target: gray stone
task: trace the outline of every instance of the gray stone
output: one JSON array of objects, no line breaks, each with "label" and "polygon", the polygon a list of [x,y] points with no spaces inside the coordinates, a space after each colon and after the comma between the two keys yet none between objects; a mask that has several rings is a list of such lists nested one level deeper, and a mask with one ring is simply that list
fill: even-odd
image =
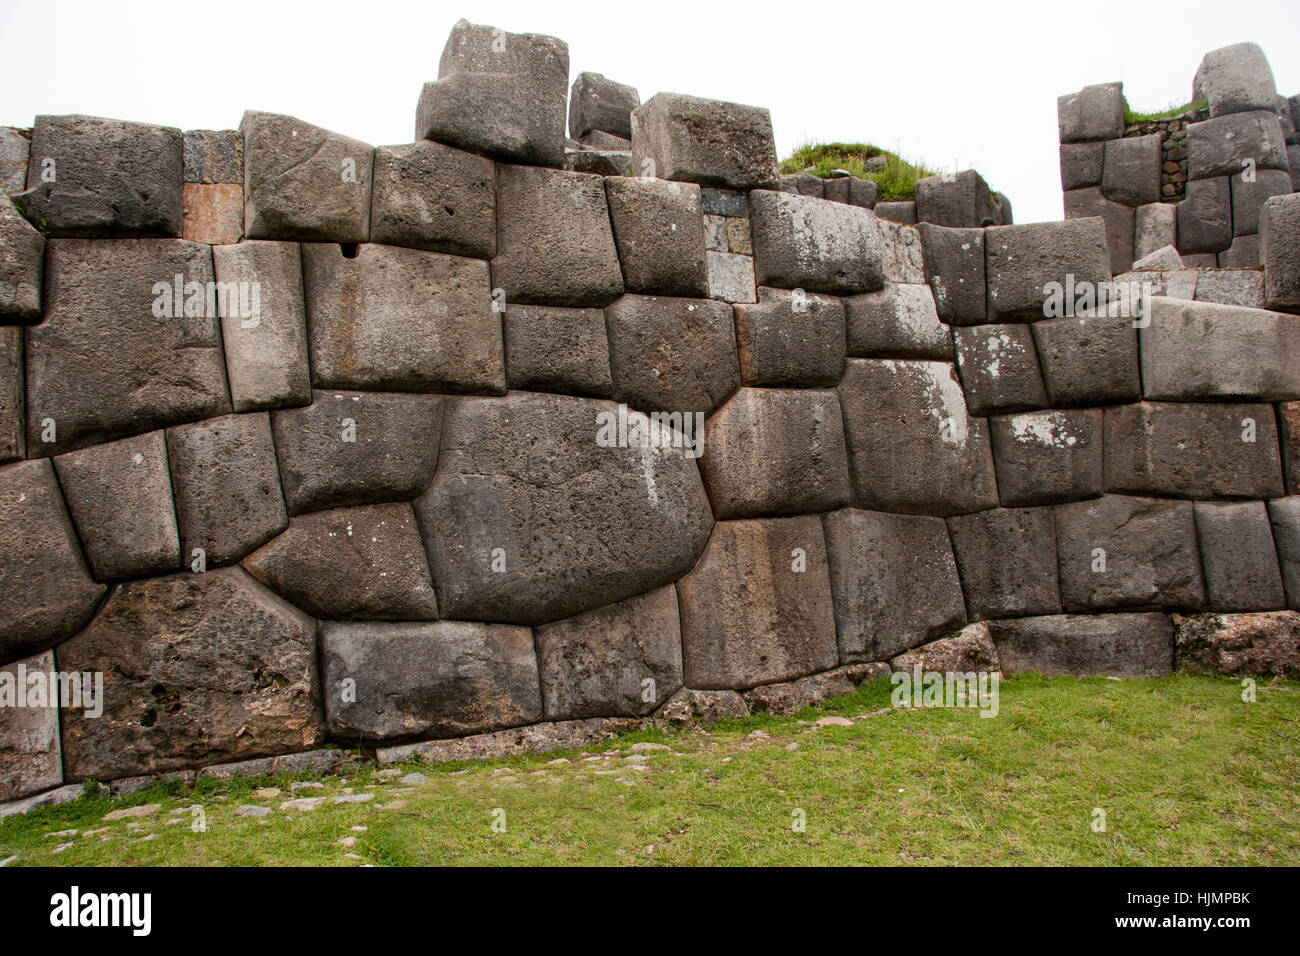
[{"label": "gray stone", "polygon": [[569,102],[569,135],[579,139],[592,130],[602,131],[630,140],[632,134],[631,114],[641,103],[635,87],[609,80],[600,73],[582,72],[577,77],[572,86]]},{"label": "gray stone", "polygon": [[983,324],[986,320],[985,229],[949,229],[922,222],[918,229],[923,247],[925,280],[930,284],[939,318],[945,322],[955,325]]},{"label": "gray stone", "polygon": [[[315,750],[206,766],[197,774],[201,778],[228,779],[256,777],[280,774],[298,774],[303,773],[322,774],[338,771],[357,758],[356,754],[337,749],[324,748]],[[302,787],[304,783],[294,783],[290,785],[296,790]],[[315,787],[308,785],[311,790],[324,786],[316,782]]]},{"label": "gray stone", "polygon": [[598,130],[590,130],[579,138],[578,145],[584,150],[591,150],[627,153],[628,161],[625,165],[630,166],[631,145],[630,136],[624,137]]},{"label": "gray stone", "polygon": [[1212,614],[1189,617],[1173,616],[1176,654],[1180,669],[1238,676],[1256,675],[1300,679],[1300,616],[1291,611],[1268,613]]},{"label": "gray stone", "polygon": [[1265,289],[1266,303],[1269,308],[1292,312],[1300,312],[1300,194],[1293,193],[1290,197],[1273,197],[1266,201],[1261,217],[1261,261],[1265,268]]},{"label": "gray stone", "polygon": [[[80,784],[71,784],[33,795],[23,799],[0,804],[0,819],[15,814],[24,814],[40,807],[61,805],[77,801],[86,795],[85,787]],[[0,862],[1,866],[17,859],[16,855]]]},{"label": "gray stone", "polygon": [[[1094,217],[1060,222],[990,227],[985,231],[988,313],[989,321],[1033,321],[1044,317],[1048,283],[1066,283],[1068,275],[1073,275],[1075,282],[1102,282],[1111,278],[1111,264],[1107,249],[1107,228],[1103,220]],[[1129,245],[1131,250],[1132,232],[1130,220]]]},{"label": "gray stone", "polygon": [[567,171],[592,174],[603,176],[631,176],[631,152],[624,150],[609,150],[583,149],[581,150],[566,151],[563,167]]},{"label": "gray stone", "polygon": [[850,190],[849,178],[831,178],[822,181],[824,199],[847,204]]},{"label": "gray stone", "polygon": [[212,184],[219,183],[244,184],[244,136],[240,130],[188,130],[182,134],[183,181],[189,183]]},{"label": "gray stone", "polygon": [[1289,170],[1285,140],[1276,114],[1270,110],[1235,113],[1191,124],[1187,128],[1188,176],[1192,181],[1222,176],[1227,177],[1239,175],[1247,168]]},{"label": "gray stone", "polygon": [[494,163],[489,159],[428,140],[406,145],[376,147],[374,154],[374,176],[369,239],[373,242],[486,259],[496,254],[496,195]]},{"label": "gray stone", "polygon": [[947,174],[924,177],[916,180],[915,187],[916,219],[920,222],[927,222],[954,228],[979,227],[986,218],[997,218],[998,206],[982,176],[974,170],[965,170],[954,174]]},{"label": "gray stone", "polygon": [[505,313],[503,326],[507,368],[507,383],[510,388],[609,397],[613,390],[604,312],[598,309],[571,309],[541,306],[509,305]]},{"label": "gray stone", "polygon": [[0,126],[0,192],[7,195],[23,191],[25,187],[30,149],[30,130],[20,131],[12,127]]},{"label": "gray stone", "polygon": [[890,663],[892,671],[910,673],[918,669],[923,673],[958,673],[990,671],[1000,671],[998,656],[987,622],[978,622],[967,625],[951,635],[929,643],[893,658]]},{"label": "gray stone", "polygon": [[918,223],[916,204],[914,200],[905,201],[878,201],[873,208],[877,216],[881,219],[904,224],[914,224]]},{"label": "gray stone", "polygon": [[497,759],[531,753],[544,753],[590,746],[640,728],[643,722],[634,718],[591,718],[582,720],[542,723],[506,730],[454,739],[440,740],[378,748],[376,754],[380,764],[403,763],[416,759],[433,762]]},{"label": "gray stone", "polygon": [[758,304],[739,304],[734,307],[741,383],[745,385],[790,386],[834,386],[842,376],[845,356],[845,304],[838,298],[808,293],[798,294],[783,290],[761,288]]},{"label": "gray stone", "polygon": [[947,528],[942,518],[890,514],[846,508],[823,517],[840,657],[843,662],[881,660],[926,642],[965,623],[965,605]]},{"label": "gray stone", "polygon": [[1008,197],[1003,194],[998,193],[994,193],[994,198],[998,205],[998,214],[996,218],[998,225],[1009,225],[1014,224],[1014,217],[1011,203]]},{"label": "gray stone", "polygon": [[931,287],[924,284],[887,282],[882,291],[849,298],[844,301],[847,318],[847,352],[856,357],[879,357],[925,359],[949,361],[953,360],[953,345],[949,327],[940,321]]},{"label": "gray stone", "polygon": [[994,417],[989,420],[1000,500],[1004,506],[1015,507],[1050,504],[1101,495],[1104,487],[1102,462],[1103,412],[1099,409],[1031,412]]},{"label": "gray stone", "polygon": [[704,214],[731,217],[749,217],[748,206],[746,193],[729,190],[707,187],[702,187],[701,192],[701,198]]},{"label": "gray stone", "polygon": [[[541,719],[543,710],[532,631],[527,627],[450,621],[427,623],[323,623],[321,631],[321,660],[326,719],[331,735],[344,740],[387,741],[425,737],[452,737],[532,723]],[[343,694],[345,680],[355,681],[355,696]]]},{"label": "gray stone", "polygon": [[61,785],[63,780],[59,749],[58,711],[57,705],[29,706],[29,676],[39,674],[43,676],[47,687],[58,687],[55,677],[53,654],[48,651],[0,668],[0,684],[7,685],[23,704],[14,707],[15,700],[7,702],[5,719],[0,728],[0,801],[10,801]]},{"label": "gray stone", "polygon": [[877,204],[879,189],[878,185],[875,181],[854,177],[848,179],[848,202],[853,205],[873,210]]},{"label": "gray stone", "polygon": [[[778,182],[777,159],[769,110],[672,93],[658,93],[631,114],[633,165],[643,175],[716,187],[744,190],[775,188]],[[647,174],[644,164],[648,159],[654,166]]]},{"label": "gray stone", "polygon": [[697,722],[706,724],[728,719],[749,716],[749,707],[740,693],[728,690],[703,690],[682,688],[656,712],[655,718],[674,726],[690,725]]},{"label": "gray stone", "polygon": [[780,176],[781,191],[817,198],[825,198],[825,190],[824,181],[816,175],[806,172],[800,172],[792,174],[784,174]]},{"label": "gray stone", "polygon": [[1135,401],[1141,396],[1136,332],[1130,319],[1100,316],[1058,318],[1035,323],[1033,329],[1047,391],[1052,405],[1069,407]]},{"label": "gray stone", "polygon": [[337,244],[306,244],[302,252],[313,383],[318,388],[354,388],[393,391],[505,392],[505,372],[500,317],[492,297],[486,262],[390,246],[363,243],[349,260]]},{"label": "gray stone", "polygon": [[45,237],[22,216],[8,197],[0,195],[0,320],[6,323],[37,321],[41,315],[45,243]]},{"label": "gray stone", "polygon": [[1182,269],[1184,264],[1175,247],[1171,244],[1162,247],[1136,260],[1132,266],[1133,271],[1156,270],[1177,270]]},{"label": "gray stone", "polygon": [[1279,403],[1276,407],[1279,426],[1282,452],[1284,462],[1286,494],[1300,495],[1300,402]]},{"label": "gray stone", "polygon": [[1056,544],[1053,511],[1049,508],[996,509],[947,519],[969,618],[978,620],[1058,613],[1061,609],[1061,598],[1058,586]]},{"label": "gray stone", "polygon": [[1104,421],[1106,486],[1108,491],[1192,498],[1235,497],[1267,498],[1282,495],[1283,489],[1276,427],[1272,406],[1255,404],[1145,403],[1107,408]]},{"label": "gray stone", "polygon": [[834,390],[741,388],[709,419],[704,432],[700,465],[716,518],[725,519],[817,512],[843,507],[850,501],[850,488],[840,404]]},{"label": "gray stone", "polygon": [[761,285],[797,288],[834,294],[878,291],[885,284],[881,260],[881,242],[873,213],[858,207],[772,191],[757,190],[750,194],[750,202],[757,281]]},{"label": "gray stone", "polygon": [[752,303],[757,301],[755,277],[754,260],[752,256],[712,251],[706,251],[706,258],[708,273],[710,298],[721,301],[736,303]]},{"label": "gray stone", "polygon": [[617,425],[620,409],[613,402],[520,392],[498,399],[451,399],[446,410],[440,466],[431,488],[416,504],[442,613],[451,618],[539,624],[605,605],[672,581],[688,569],[702,549],[713,521],[707,496],[680,432],[652,421],[639,427],[644,446],[628,433],[620,446]]},{"label": "gray stone", "polygon": [[61,455],[52,461],[89,564],[96,579],[104,580],[141,577],[180,570],[181,556],[164,433],[160,430]]},{"label": "gray stone", "polygon": [[1252,110],[1273,110],[1277,99],[1275,83],[1270,66],[1261,48],[1255,43],[1245,42],[1224,47],[1206,53],[1198,69],[1202,89],[1212,117]]},{"label": "gray stone", "polygon": [[677,583],[681,612],[685,684],[701,689],[739,689],[792,679],[834,667],[838,663],[835,624],[821,521],[815,516],[718,522],[698,563]]},{"label": "gray stone", "polygon": [[604,180],[613,232],[626,289],[632,292],[680,296],[704,296],[709,294],[700,188],[695,184],[643,178],[618,177]]},{"label": "gray stone", "polygon": [[1102,182],[1102,194],[1109,199],[1134,207],[1157,202],[1161,193],[1162,139],[1156,134],[1109,140],[1104,145],[1104,170]]},{"label": "gray stone", "polygon": [[1177,205],[1178,247],[1186,259],[1186,253],[1216,252],[1229,248],[1232,238],[1230,188],[1227,176],[1188,182],[1185,199]]},{"label": "gray stone", "polygon": [[71,780],[102,779],[169,771],[201,763],[241,760],[316,747],[323,742],[315,647],[315,622],[250,579],[238,567],[202,574],[185,573],[119,585],[90,625],[56,652],[60,670],[104,673],[103,714],[97,719],[78,709],[64,709],[61,715],[65,775]]},{"label": "gray stone", "polygon": [[239,125],[245,139],[245,226],[247,238],[353,243],[369,239],[374,147],[285,115],[247,111]]},{"label": "gray stone", "polygon": [[649,714],[667,700],[682,686],[682,656],[679,613],[676,589],[670,584],[653,591],[537,628],[535,634],[544,709],[546,720]]},{"label": "gray stone", "polygon": [[990,628],[1003,672],[1009,675],[1032,672],[1054,675],[1133,677],[1164,676],[1172,670],[1174,657],[1172,627],[1167,616],[1156,613],[1134,614],[1060,615],[990,623]]},{"label": "gray stone", "polygon": [[182,222],[182,135],[180,129],[80,115],[41,116],[36,116],[27,169],[27,191],[13,196],[14,203],[31,222],[41,224],[44,235],[59,237],[180,237]]},{"label": "gray stone", "polygon": [[0,326],[0,464],[26,457],[25,390],[24,358],[24,330],[18,326]]},{"label": "gray stone", "polygon": [[1259,169],[1252,181],[1245,181],[1241,175],[1230,176],[1233,231],[1234,236],[1246,236],[1258,233],[1262,208],[1267,199],[1273,196],[1285,196],[1292,193],[1292,185],[1289,172],[1270,169]]},{"label": "gray stone", "polygon": [[437,620],[437,603],[420,535],[410,504],[392,503],[330,510],[292,518],[285,531],[245,558],[242,566],[265,585],[314,617],[339,620]]},{"label": "gray stone", "polygon": [[1135,260],[1140,260],[1155,251],[1166,246],[1177,246],[1177,204],[1162,202],[1152,202],[1138,207],[1135,212],[1134,254]]},{"label": "gray stone", "polygon": [[[842,668],[822,674],[813,675],[792,681],[765,685],[746,691],[742,696],[753,714],[766,713],[778,716],[793,714],[805,708],[814,706],[832,698],[854,692],[855,685]],[[821,720],[847,721],[847,717],[828,717]]]},{"label": "gray stone", "polygon": [[1030,328],[1022,324],[1005,324],[954,328],[955,349],[965,400],[971,414],[978,415],[1041,408],[1047,406],[1047,397]]},{"label": "gray stone", "polygon": [[1103,162],[1105,143],[1101,142],[1071,144],[1062,143],[1059,148],[1059,160],[1062,188],[1063,192],[1085,187],[1101,185],[1103,174]]},{"label": "gray stone", "polygon": [[918,226],[891,222],[877,218],[876,223],[881,242],[882,268],[886,282],[905,284],[922,284],[926,282],[923,250]]},{"label": "gray stone", "polygon": [[1300,191],[1300,145],[1292,144],[1287,146],[1287,152],[1289,169],[1293,185],[1293,190]]},{"label": "gray stone", "polygon": [[[1260,235],[1235,236],[1229,248],[1217,254],[1217,265],[1219,269],[1254,269],[1262,264],[1262,245]],[[1259,280],[1259,293],[1258,302],[1248,303],[1239,303],[1262,307],[1264,303],[1263,292],[1263,273],[1255,273],[1255,277]]]},{"label": "gray stone", "polygon": [[1267,508],[1264,502],[1218,502],[1196,501],[1194,505],[1195,521],[1209,607],[1219,611],[1247,611],[1276,610],[1286,607],[1286,599]]},{"label": "gray stone", "polygon": [[[1110,200],[1103,196],[1100,187],[1088,187],[1072,190],[1064,194],[1065,220],[1086,219],[1100,217],[1105,223],[1106,250],[1109,258],[1109,269],[1114,273],[1121,273],[1129,269],[1134,257],[1135,208]],[[1064,281],[1062,276],[1055,281]]]},{"label": "gray stone", "polygon": [[1288,606],[1294,610],[1300,610],[1300,496],[1293,495],[1268,502],[1268,512]]},{"label": "gray stone", "polygon": [[1059,140],[1063,143],[1117,139],[1124,134],[1125,102],[1121,84],[1116,82],[1089,86],[1076,93],[1060,96],[1057,103]]}]

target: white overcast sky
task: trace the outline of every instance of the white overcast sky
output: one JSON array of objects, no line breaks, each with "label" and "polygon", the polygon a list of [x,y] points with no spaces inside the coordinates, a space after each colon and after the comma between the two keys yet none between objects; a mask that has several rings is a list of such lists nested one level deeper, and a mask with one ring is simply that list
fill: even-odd
[{"label": "white overcast sky", "polygon": [[782,158],[804,141],[868,141],[939,168],[975,168],[1012,200],[1017,222],[1061,219],[1055,97],[1091,83],[1122,79],[1132,107],[1151,111],[1190,100],[1192,77],[1204,51],[1239,41],[1256,40],[1269,56],[1280,93],[1300,93],[1300,1],[1221,2],[1127,0],[887,3],[852,1],[829,4],[676,2],[610,2],[330,0],[207,0],[203,3],[46,0],[0,0],[0,124],[29,126],[37,113],[80,113],[193,128],[233,128],[246,108],[285,113],[380,146],[411,141],[420,86],[436,77],[438,59],[450,28],[459,17],[517,32],[545,32],[569,43],[571,76],[591,70],[637,87],[643,100],[660,90],[768,106]]}]

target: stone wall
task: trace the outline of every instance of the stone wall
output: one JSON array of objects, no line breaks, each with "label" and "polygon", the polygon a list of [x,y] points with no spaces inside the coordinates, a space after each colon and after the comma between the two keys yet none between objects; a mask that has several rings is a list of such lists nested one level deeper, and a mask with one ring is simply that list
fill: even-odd
[{"label": "stone wall", "polygon": [[[0,695],[0,798],[50,799],[79,782],[329,766],[358,743],[391,760],[418,753],[437,759],[579,744],[652,716],[675,720],[794,708],[913,661],[974,660],[1012,672],[1141,675],[1168,673],[1191,613],[1193,660],[1229,672],[1293,668],[1300,594],[1300,326],[1299,196],[1265,208],[1266,273],[1157,272],[1146,325],[1114,314],[1048,316],[1052,282],[1075,291],[1113,276],[1103,219],[979,228],[888,222],[861,205],[781,191],[766,110],[666,93],[639,105],[635,92],[584,73],[575,84],[568,129],[598,146],[564,144],[568,48],[555,40],[460,23],[420,101],[415,144],[374,147],[288,116],[247,112],[238,131],[188,131],[83,117],[36,117],[21,190],[0,207]],[[103,695],[56,708],[32,703],[48,673],[99,675]],[[628,176],[575,169],[625,132]]]}]

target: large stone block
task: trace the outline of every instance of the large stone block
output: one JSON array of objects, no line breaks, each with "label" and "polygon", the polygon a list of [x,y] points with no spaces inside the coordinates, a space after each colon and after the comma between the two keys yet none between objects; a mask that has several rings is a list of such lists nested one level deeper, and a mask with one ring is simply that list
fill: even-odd
[{"label": "large stone block", "polygon": [[1191,124],[1187,127],[1188,175],[1190,180],[1239,175],[1248,168],[1289,171],[1285,140],[1276,114],[1270,110],[1234,113]]},{"label": "large stone block", "polygon": [[61,455],[52,461],[89,564],[96,578],[102,580],[141,577],[180,570],[181,555],[164,432],[160,430]]},{"label": "large stone block", "polygon": [[948,325],[940,321],[931,287],[925,284],[887,282],[882,291],[845,299],[848,353],[856,357],[884,357],[951,361],[953,357],[953,342]]},{"label": "large stone block", "polygon": [[1219,252],[1228,248],[1232,240],[1230,185],[1226,176],[1188,182],[1184,200],[1177,205],[1177,224],[1178,248],[1181,253]]},{"label": "large stone block", "polygon": [[541,306],[509,305],[503,319],[507,383],[510,388],[609,397],[613,391],[604,311],[597,309],[572,309]]},{"label": "large stone block", "polygon": [[1047,395],[1040,370],[1032,332],[1026,324],[1004,324],[955,328],[954,335],[957,363],[967,406],[972,414],[981,415],[1046,407]]},{"label": "large stone block", "polygon": [[8,197],[0,195],[0,320],[6,323],[37,321],[41,315],[45,243],[45,237],[22,216]]},{"label": "large stone block", "polygon": [[1058,97],[1058,122],[1059,140],[1063,143],[1109,140],[1121,137],[1124,131],[1125,103],[1121,83],[1115,82],[1084,87],[1081,91]]},{"label": "large stone block", "polygon": [[1262,50],[1256,43],[1246,42],[1231,45],[1208,52],[1204,55],[1197,73],[1212,117],[1247,111],[1274,110],[1277,96],[1272,70]]},{"label": "large stone block", "polygon": [[805,171],[792,174],[781,174],[780,179],[780,191],[817,198],[825,198],[825,181],[820,177]]},{"label": "large stone block", "polygon": [[1094,142],[1070,144],[1062,143],[1059,148],[1059,160],[1062,190],[1066,191],[1093,186],[1100,186],[1102,182],[1105,142]]},{"label": "large stone block", "polygon": [[1001,671],[988,625],[984,622],[977,622],[965,626],[950,635],[894,657],[888,664],[894,672],[913,673],[918,667],[922,673],[937,672]]},{"label": "large stone block", "polygon": [[848,508],[823,516],[840,657],[843,662],[882,660],[922,644],[966,623],[965,604],[947,528],[942,518],[890,514]]},{"label": "large stone block", "polygon": [[739,385],[739,370],[732,309],[728,304],[711,300],[625,295],[606,310],[615,398],[643,411],[713,412]]},{"label": "large stone block", "polygon": [[30,706],[28,702],[29,677],[40,674],[48,687],[56,687],[53,654],[47,651],[37,655],[0,668],[0,684],[11,686],[21,703],[7,702],[4,722],[0,726],[0,801],[6,802],[57,786],[63,782],[59,745],[58,705]]},{"label": "large stone block", "polygon": [[985,219],[997,219],[999,210],[987,184],[979,173],[973,170],[966,170],[953,174],[936,175],[918,179],[915,184],[916,217],[918,222],[927,222],[953,228],[971,228],[981,226]]},{"label": "large stone block", "polygon": [[635,87],[610,80],[600,73],[583,72],[578,74],[572,86],[569,102],[569,136],[579,139],[592,130],[597,130],[630,140],[632,135],[631,114],[641,103]]},{"label": "large stone block", "polygon": [[558,720],[606,716],[645,715],[655,710],[682,686],[682,653],[677,589],[670,584],[653,591],[537,628],[535,634],[545,719]]},{"label": "large stone block", "polygon": [[1106,487],[1108,491],[1192,498],[1235,497],[1265,498],[1281,496],[1283,488],[1276,424],[1272,406],[1255,404],[1190,404],[1146,402],[1109,408],[1105,412],[1104,427]]},{"label": "large stone block", "polygon": [[1300,496],[1291,495],[1268,502],[1268,508],[1274,541],[1288,605],[1292,610],[1300,610]]},{"label": "large stone block", "polygon": [[1167,246],[1177,246],[1177,204],[1162,202],[1152,202],[1138,207],[1135,212],[1134,253],[1135,260],[1139,260]]},{"label": "large stone block", "polygon": [[[1216,257],[1218,269],[1239,270],[1254,269],[1262,263],[1261,246],[1261,238],[1258,234],[1242,236],[1235,236],[1229,248],[1218,253]],[[1263,289],[1264,277],[1261,271],[1253,276],[1258,282],[1259,293],[1256,301],[1235,303],[1259,307],[1263,307],[1264,303]],[[1213,273],[1202,273],[1202,275],[1211,275]],[[1215,298],[1210,301],[1220,301]]]},{"label": "large stone block", "polygon": [[208,299],[216,299],[210,248],[181,240],[127,239],[93,241],[70,239],[49,241],[46,260],[46,319],[27,333],[28,454],[52,454],[177,423],[214,416],[230,410],[218,319]]},{"label": "large stone block", "polygon": [[1083,317],[1065,317],[1034,323],[1033,330],[1048,395],[1052,406],[1069,407],[1136,401],[1142,396],[1136,333],[1130,318],[1102,316]]},{"label": "large stone block", "polygon": [[876,214],[880,219],[902,224],[917,224],[916,204],[914,200],[904,201],[880,201],[873,207]]},{"label": "large stone block", "polygon": [[341,620],[436,620],[439,614],[421,537],[410,504],[392,503],[329,510],[292,518],[286,530],[243,560],[243,567],[265,585],[314,617]]},{"label": "large stone block", "polygon": [[1055,506],[1061,596],[1066,612],[1091,612],[1125,608],[1155,609],[1160,608],[1201,609],[1205,601],[1192,503],[1109,495],[1098,499]]},{"label": "large stone block", "polygon": [[1062,608],[1058,583],[1056,539],[1053,511],[1049,508],[996,509],[947,519],[969,619],[980,620],[1058,613]]},{"label": "large stone block", "polygon": [[0,326],[0,464],[26,457],[25,388],[24,359],[24,333],[22,328],[17,326]]},{"label": "large stone block", "polygon": [[182,225],[182,134],[180,129],[80,115],[41,116],[36,116],[27,169],[27,191],[14,196],[14,203],[30,221],[42,224],[44,235],[59,237],[180,237]]},{"label": "large stone block", "polygon": [[219,184],[244,184],[244,137],[240,130],[186,130],[182,136],[183,182],[206,185]]},{"label": "large stone block", "polygon": [[1100,408],[1063,411],[1041,411],[994,417],[989,420],[1000,500],[1003,505],[1018,507],[1049,504],[1097,496],[1103,492],[1103,414]]},{"label": "large stone block", "polygon": [[1174,616],[1174,632],[1177,661],[1180,669],[1238,676],[1269,676],[1295,679],[1300,678],[1300,616],[1292,611],[1269,613],[1211,614],[1188,617]]},{"label": "large stone block", "polygon": [[413,144],[377,147],[374,154],[374,176],[369,239],[373,242],[478,258],[490,258],[496,254],[496,192],[494,163],[489,159],[439,143],[424,140]]},{"label": "large stone block", "polygon": [[957,514],[997,506],[997,492],[986,422],[970,416],[952,364],[935,362],[850,359],[839,392],[844,416],[855,505],[873,510],[942,515]]},{"label": "large stone block", "polygon": [[[697,183],[701,185],[742,190],[777,188],[777,159],[769,110],[765,109],[671,93],[658,93],[631,114],[633,170],[665,179]],[[647,160],[653,167],[646,169]]]},{"label": "large stone block", "polygon": [[1278,403],[1277,414],[1287,494],[1300,495],[1300,402]]},{"label": "large stone block", "polygon": [[745,385],[790,386],[832,386],[838,383],[844,369],[846,305],[839,298],[763,288],[758,291],[759,303],[737,304],[734,308],[741,383]]},{"label": "large stone block", "polygon": [[1261,261],[1265,268],[1265,298],[1269,308],[1300,313],[1300,193],[1287,197],[1273,197],[1266,201],[1261,216]]},{"label": "large stone block", "polygon": [[708,286],[702,206],[699,185],[636,177],[611,177],[604,181],[614,236],[626,289],[632,292],[679,296],[708,296]]},{"label": "large stone block", "polygon": [[[1106,245],[1110,269],[1115,275],[1127,271],[1134,259],[1135,212],[1133,207],[1118,203],[1106,198],[1099,187],[1086,187],[1064,193],[1064,208],[1066,220],[1086,219],[1099,217],[1104,221]],[[1060,277],[1055,281],[1065,281]]]},{"label": "large stone block", "polygon": [[923,284],[927,281],[924,268],[924,255],[918,226],[896,223],[877,218],[876,225],[881,241],[882,265],[885,281],[902,284]]},{"label": "large stone block", "polygon": [[416,506],[444,617],[539,624],[607,604],[674,580],[689,568],[703,547],[713,521],[707,495],[680,433],[654,421],[642,421],[636,432],[619,435],[619,407],[612,402],[520,392],[498,399],[450,399],[445,416],[443,450],[435,481]]},{"label": "large stone block", "polygon": [[1108,199],[1135,207],[1156,202],[1160,199],[1161,189],[1162,139],[1156,134],[1109,140],[1104,144],[1104,170],[1102,182],[1102,193]]},{"label": "large stone block", "polygon": [[873,213],[860,207],[779,192],[756,190],[749,197],[757,279],[759,285],[775,286],[836,294],[879,291],[884,285],[881,242]]},{"label": "large stone block", "polygon": [[65,708],[61,715],[65,775],[71,780],[108,779],[245,759],[316,747],[324,740],[316,665],[315,622],[259,585],[236,567],[205,574],[183,573],[116,586],[100,614],[79,634],[56,650],[59,670],[103,673],[103,713],[98,718],[76,708]]},{"label": "large stone block", "polygon": [[1274,610],[1286,607],[1286,599],[1267,508],[1264,502],[1217,502],[1199,501],[1194,503],[1195,519],[1209,608],[1221,611],[1245,611]]},{"label": "large stone block", "polygon": [[311,406],[272,413],[272,427],[288,514],[295,515],[327,508],[415,498],[423,492],[433,476],[437,464],[444,401],[440,396],[387,393],[316,391]]},{"label": "large stone block", "polygon": [[631,163],[631,152],[624,150],[604,150],[583,148],[579,150],[566,150],[563,168],[568,171],[593,174],[604,176],[632,176]]},{"label": "large stone block", "polygon": [[918,228],[923,248],[925,279],[930,284],[939,318],[953,325],[984,324],[987,314],[985,259],[985,229],[950,229],[923,222]]},{"label": "large stone block", "polygon": [[751,255],[713,251],[706,252],[709,281],[709,295],[712,299],[733,303],[752,303],[758,301],[756,290],[754,260]]},{"label": "large stone block", "polygon": [[[1269,169],[1256,170],[1254,178],[1248,181],[1241,175],[1230,176],[1233,231],[1235,237],[1249,236],[1259,232],[1262,207],[1269,197],[1291,195],[1293,188],[1289,172]],[[1253,261],[1249,266],[1259,264]]]},{"label": "large stone block", "polygon": [[822,526],[816,515],[790,518],[718,522],[698,563],[677,583],[682,619],[684,682],[688,687],[706,689],[738,689],[787,680],[830,669],[837,664],[836,632]]},{"label": "large stone block", "polygon": [[373,146],[284,115],[247,111],[239,126],[245,137],[245,228],[248,238],[353,243],[369,240],[372,188]]},{"label": "large stone block", "polygon": [[0,126],[0,193],[7,195],[22,192],[25,188],[28,162],[30,151],[30,130],[21,131],[12,127]]},{"label": "large stone block", "polygon": [[201,183],[185,182],[183,186],[183,206],[182,239],[216,246],[238,243],[244,234],[244,194],[242,185],[231,183]]},{"label": "large stone block", "polygon": [[707,421],[700,464],[715,516],[722,519],[819,512],[846,506],[851,495],[840,403],[834,390],[741,388]]},{"label": "large stone block", "polygon": [[1158,613],[1132,613],[1095,615],[1058,615],[990,623],[989,628],[996,646],[1002,670],[1007,675],[1032,672],[1054,675],[1132,677],[1162,676],[1171,672],[1174,660],[1173,632],[1169,617]]},{"label": "large stone block", "polygon": [[500,316],[494,307],[486,262],[390,246],[362,244],[350,260],[336,244],[306,244],[302,252],[313,383],[318,388],[354,388],[391,391],[505,392],[505,373]]},{"label": "large stone block", "polygon": [[[1107,226],[1100,218],[1093,217],[1060,222],[990,227],[985,232],[988,314],[989,321],[1032,321],[1046,317],[1044,308],[1048,295],[1047,286],[1052,283],[1066,284],[1068,275],[1073,275],[1075,283],[1086,281],[1095,283],[1109,280],[1112,266],[1107,248]],[[1130,210],[1129,247],[1132,242],[1132,214]]]}]

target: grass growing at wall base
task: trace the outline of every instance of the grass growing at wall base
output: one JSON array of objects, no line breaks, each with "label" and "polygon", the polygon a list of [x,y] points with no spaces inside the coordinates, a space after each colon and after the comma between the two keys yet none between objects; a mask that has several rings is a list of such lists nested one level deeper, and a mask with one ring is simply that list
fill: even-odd
[{"label": "grass growing at wall base", "polygon": [[[291,778],[161,785],[127,798],[86,800],[0,821],[0,859],[17,855],[16,865],[162,865],[671,864],[1299,864],[1300,852],[1300,687],[1290,682],[1259,682],[1257,703],[1242,702],[1240,681],[1181,675],[1149,681],[1020,677],[1003,682],[999,716],[982,719],[974,709],[891,709],[889,682],[879,682],[790,718],[757,716],[694,732],[641,731],[584,752],[529,756],[478,763],[403,766],[427,775],[427,782],[410,787],[367,768],[344,777],[318,777],[325,789],[289,792]],[[369,804],[326,804],[310,812],[277,809],[289,797],[333,796],[346,792],[376,794]],[[160,802],[158,811],[137,821],[101,822],[111,808]],[[235,815],[241,803],[273,807],[261,821]],[[853,719],[851,726],[814,727],[812,721],[829,713]],[[190,828],[195,803],[204,809],[208,830]],[[253,793],[266,785],[285,791],[279,799]],[[796,809],[805,812],[805,832],[792,829]],[[1105,832],[1093,830],[1097,808],[1106,814]],[[667,748],[633,752],[635,742],[662,744]]]},{"label": "grass growing at wall base", "polygon": [[[833,170],[841,167],[856,176],[876,182],[879,188],[878,198],[881,202],[914,199],[916,179],[937,174],[921,165],[908,162],[894,153],[869,144],[848,143],[811,144],[800,146],[790,157],[779,163],[779,171],[784,174],[796,173],[813,166],[812,173],[822,178],[828,178]],[[864,166],[865,160],[883,155],[887,163],[883,170],[869,171]]]}]

